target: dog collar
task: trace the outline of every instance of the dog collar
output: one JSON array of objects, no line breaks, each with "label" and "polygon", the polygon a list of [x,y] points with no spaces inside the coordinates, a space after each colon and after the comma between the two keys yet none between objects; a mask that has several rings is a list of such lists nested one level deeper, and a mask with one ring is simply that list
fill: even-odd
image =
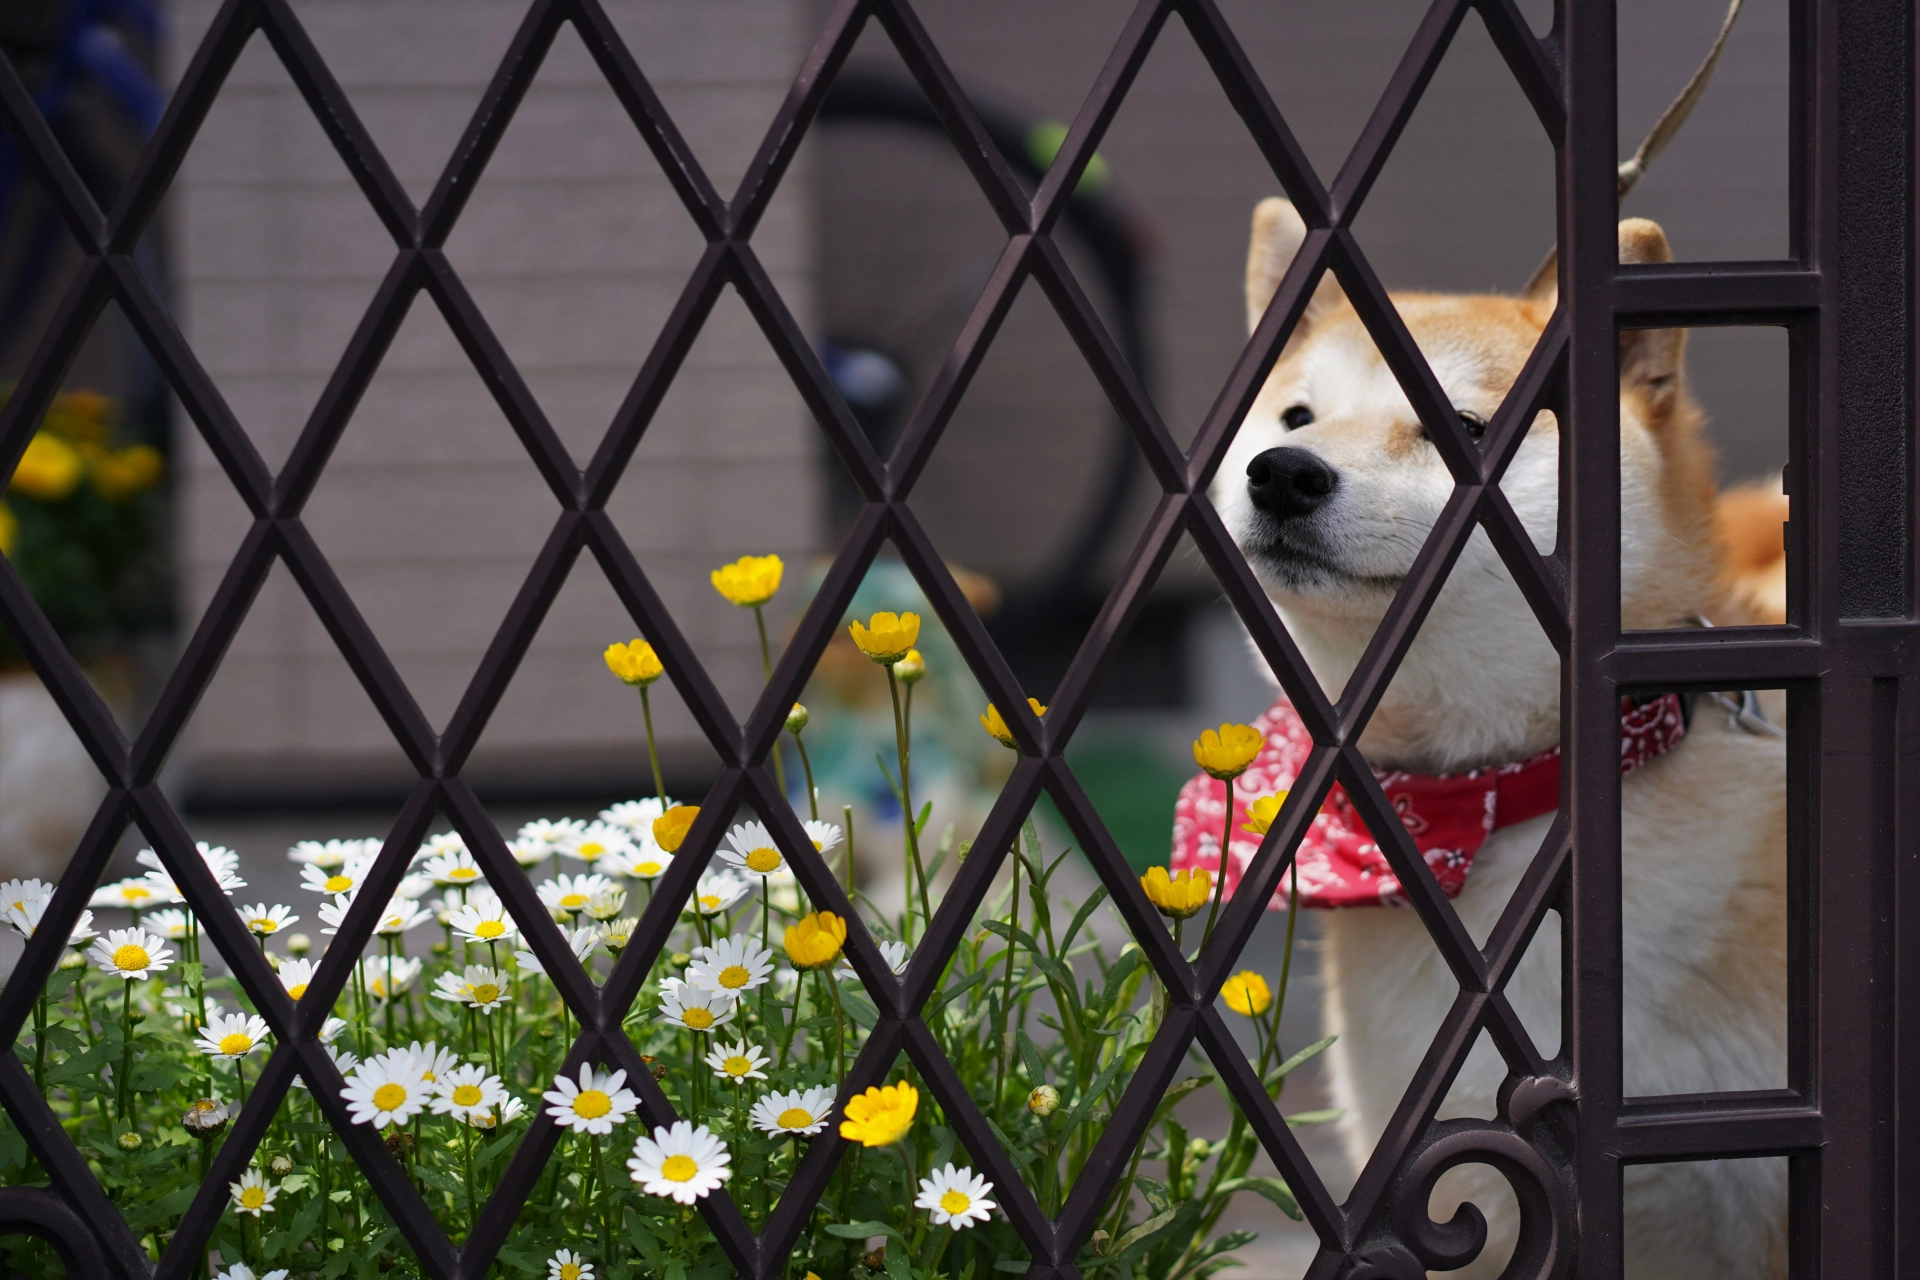
[{"label": "dog collar", "polygon": [[[1523,761],[1456,774],[1440,775],[1374,770],[1380,786],[1448,898],[1462,890],[1475,855],[1492,831],[1554,811],[1560,802],[1561,753],[1557,746]],[[1300,905],[1324,908],[1406,904],[1401,884],[1341,786],[1336,783],[1301,842],[1290,876],[1298,876]],[[1244,830],[1249,801],[1290,787],[1314,745],[1293,706],[1284,697],[1253,723],[1266,738],[1258,757],[1233,787],[1232,833],[1224,873],[1229,897],[1262,841]],[[1220,842],[1226,809],[1226,784],[1202,773],[1184,784],[1176,804],[1170,865],[1176,870],[1194,868],[1221,874]],[[1679,695],[1669,694],[1645,700],[1621,699],[1620,766],[1624,776],[1675,747],[1687,732],[1686,709]],[[1286,909],[1290,884],[1284,876],[1270,907]]]}]

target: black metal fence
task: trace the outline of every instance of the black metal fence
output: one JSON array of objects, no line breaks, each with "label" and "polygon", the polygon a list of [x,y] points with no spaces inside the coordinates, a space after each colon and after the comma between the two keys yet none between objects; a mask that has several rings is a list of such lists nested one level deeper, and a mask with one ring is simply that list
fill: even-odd
[{"label": "black metal fence", "polygon": [[[228,0],[216,18],[115,208],[96,208],[9,65],[0,61],[0,118],[87,255],[0,420],[0,472],[11,472],[80,342],[109,300],[123,308],[251,513],[252,524],[145,728],[129,742],[8,566],[0,568],[0,620],[20,640],[111,787],[0,1003],[0,1042],[12,1045],[119,838],[137,824],[196,909],[222,897],[155,778],[275,559],[287,563],[420,777],[306,999],[290,1001],[231,911],[197,911],[277,1045],[158,1266],[149,1262],[13,1053],[0,1054],[0,1099],[51,1178],[51,1191],[0,1191],[0,1228],[46,1234],[80,1276],[186,1276],[297,1071],[431,1276],[482,1276],[557,1141],[552,1121],[538,1118],[465,1246],[456,1250],[375,1134],[347,1122],[319,1028],[435,813],[449,813],[580,1022],[568,1065],[599,1058],[628,1068],[651,1124],[671,1114],[620,1025],[735,803],[767,814],[812,900],[853,920],[847,951],[881,1016],[843,1089],[877,1084],[903,1052],[920,1071],[1046,1277],[1069,1276],[1160,1096],[1195,1041],[1213,1061],[1322,1241],[1311,1275],[1418,1277],[1450,1247],[1425,1212],[1433,1179],[1460,1161],[1495,1164],[1516,1184],[1524,1223],[1511,1275],[1621,1274],[1623,1164],[1788,1155],[1795,1276],[1920,1275],[1919,1072],[1920,897],[1908,763],[1917,740],[1911,427],[1914,53],[1909,9],[1895,0],[1794,0],[1790,260],[1618,267],[1614,6],[1561,0],[1551,33],[1536,38],[1512,0],[1434,0],[1364,132],[1331,184],[1315,175],[1212,0],[1140,0],[1050,169],[1030,196],[1010,172],[906,0],[840,0],[734,196],[716,192],[596,0],[536,0],[425,207],[412,205],[284,0]],[[1622,692],[1749,686],[1789,689],[1790,1087],[1764,1094],[1623,1098],[1618,705]],[[708,244],[590,464],[576,468],[442,249],[561,22],[572,22]],[[395,243],[394,261],[285,466],[269,469],[130,257],[243,45],[258,33],[269,41]],[[698,824],[604,988],[585,979],[460,771],[563,580],[582,551],[599,561],[724,763]],[[440,308],[556,499],[553,529],[444,734],[434,732],[303,524],[302,508],[409,305],[422,293]],[[887,458],[876,455],[763,269],[750,238],[856,37],[872,22],[897,46],[1006,232],[1005,248],[943,368]],[[603,507],[721,289],[744,299],[865,499],[850,536],[745,727],[736,722]],[[764,768],[785,716],[871,560],[889,541],[911,568],[1020,744],[1020,761],[903,979],[895,979]],[[905,501],[1019,288],[1043,289],[1137,442],[1162,496],[1043,722],[1028,715],[1021,692]],[[1179,956],[1061,756],[1106,660],[1181,535],[1198,545],[1315,737],[1287,823],[1273,831],[1196,965]],[[1184,21],[1310,233],[1189,450],[1175,444],[1052,238],[1070,195],[1159,32]],[[1456,480],[1448,505],[1341,701],[1326,700],[1204,495],[1232,434],[1324,271],[1342,283]],[[1059,1217],[1044,1216],[919,1016],[1027,812],[1043,790],[1057,803],[1171,995],[1166,1020]],[[1375,833],[1461,987],[1421,1075],[1345,1204],[1323,1187],[1212,1006],[1319,800],[1338,781]],[[1557,150],[1561,306],[1483,440],[1468,438],[1350,233],[1353,221],[1455,31],[1476,9]],[[1356,740],[1457,555],[1477,527],[1496,544],[1564,661],[1565,800],[1548,839],[1485,948],[1469,938],[1360,757]],[[1789,623],[1783,627],[1623,634],[1620,627],[1617,333],[1623,326],[1784,325],[1793,360]],[[701,1208],[740,1275],[774,1278],[832,1173],[843,1142],[817,1140],[760,1236],[721,1193]],[[1538,555],[1497,484],[1540,408],[1565,423],[1558,550]],[[1544,1059],[1501,992],[1526,943],[1550,910],[1566,919],[1564,1048]],[[1513,1073],[1500,1120],[1434,1122],[1448,1081],[1483,1030]]]}]

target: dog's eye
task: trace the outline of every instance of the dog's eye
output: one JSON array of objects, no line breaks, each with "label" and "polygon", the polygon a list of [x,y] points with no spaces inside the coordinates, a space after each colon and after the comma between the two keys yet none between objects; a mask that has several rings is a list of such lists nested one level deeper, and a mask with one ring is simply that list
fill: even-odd
[{"label": "dog's eye", "polygon": [[1289,430],[1299,429],[1315,421],[1314,415],[1310,408],[1303,404],[1296,404],[1285,410],[1281,415],[1281,420]]},{"label": "dog's eye", "polygon": [[1481,439],[1487,428],[1487,421],[1479,415],[1471,411],[1461,410],[1459,414],[1460,419],[1469,436],[1475,440]]}]

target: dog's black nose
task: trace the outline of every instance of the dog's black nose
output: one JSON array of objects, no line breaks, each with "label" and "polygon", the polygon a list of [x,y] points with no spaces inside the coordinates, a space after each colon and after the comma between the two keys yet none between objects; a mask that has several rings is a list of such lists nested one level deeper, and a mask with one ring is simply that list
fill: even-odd
[{"label": "dog's black nose", "polygon": [[1337,479],[1335,471],[1310,451],[1296,447],[1277,447],[1262,452],[1249,462],[1247,469],[1249,496],[1256,507],[1278,519],[1306,515],[1322,505],[1334,491]]}]

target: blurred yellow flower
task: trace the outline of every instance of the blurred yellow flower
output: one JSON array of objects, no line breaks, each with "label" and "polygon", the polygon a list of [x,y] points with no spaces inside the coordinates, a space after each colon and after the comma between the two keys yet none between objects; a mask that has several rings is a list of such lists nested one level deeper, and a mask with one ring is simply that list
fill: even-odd
[{"label": "blurred yellow flower", "polygon": [[1202,769],[1216,779],[1226,780],[1236,777],[1247,769],[1257,756],[1263,744],[1263,735],[1249,725],[1222,724],[1218,731],[1206,729],[1193,744],[1193,758]]},{"label": "blurred yellow flower", "polygon": [[917,649],[910,649],[894,666],[894,674],[904,683],[910,685],[917,683],[927,675],[927,668],[924,658]]},{"label": "blurred yellow flower", "polygon": [[832,912],[823,911],[804,916],[785,930],[784,945],[790,961],[796,968],[806,970],[824,968],[839,956],[847,934],[846,921]]},{"label": "blurred yellow flower", "polygon": [[1204,869],[1183,870],[1170,876],[1168,868],[1154,865],[1140,879],[1143,890],[1151,903],[1166,917],[1185,920],[1205,907],[1212,885],[1212,873]]},{"label": "blurred yellow flower", "polygon": [[1251,970],[1243,970],[1228,979],[1223,985],[1221,995],[1230,1010],[1250,1018],[1263,1014],[1269,1007],[1272,999],[1270,989],[1261,975]]},{"label": "blurred yellow flower", "polygon": [[76,448],[45,431],[35,434],[22,456],[13,476],[10,488],[29,497],[46,500],[55,500],[68,496],[80,481],[84,468],[83,460]]},{"label": "blurred yellow flower", "polygon": [[911,612],[896,615],[890,611],[880,611],[873,614],[864,627],[857,619],[851,622],[850,631],[858,648],[873,661],[885,665],[891,665],[904,659],[913,649],[919,635],[920,617]]},{"label": "blurred yellow flower", "polygon": [[18,521],[12,510],[3,503],[0,503],[0,555],[11,556],[18,537]]},{"label": "blurred yellow flower", "polygon": [[109,502],[123,502],[153,487],[159,480],[163,471],[163,461],[159,452],[150,446],[142,444],[121,450],[103,453],[93,460],[91,478],[96,490]]},{"label": "blurred yellow flower", "polygon": [[782,581],[783,563],[778,555],[749,556],[712,571],[710,577],[715,590],[735,606],[748,607],[763,604],[777,593]]},{"label": "blurred yellow flower", "polygon": [[626,684],[636,687],[645,687],[663,676],[664,668],[652,645],[642,639],[636,639],[626,644],[614,643],[605,650],[604,657],[609,670]]},{"label": "blurred yellow flower", "polygon": [[671,854],[679,849],[700,811],[698,806],[676,806],[669,809],[660,817],[653,820],[651,828],[655,841],[664,852]]},{"label": "blurred yellow flower", "polygon": [[[995,706],[990,703],[985,714],[979,717],[980,722],[988,734],[1003,745],[1009,748],[1018,749],[1005,721]],[[1026,701],[1036,717],[1044,717],[1048,708],[1031,697]]]},{"label": "blurred yellow flower", "polygon": [[910,1130],[917,1109],[918,1093],[910,1083],[903,1082],[880,1088],[870,1087],[862,1094],[849,1099],[846,1105],[846,1119],[840,1127],[840,1136],[868,1147],[887,1146],[899,1140]]},{"label": "blurred yellow flower", "polygon": [[1243,825],[1243,830],[1256,835],[1265,836],[1277,816],[1288,794],[1285,789],[1273,794],[1256,798],[1248,806],[1249,821]]}]

